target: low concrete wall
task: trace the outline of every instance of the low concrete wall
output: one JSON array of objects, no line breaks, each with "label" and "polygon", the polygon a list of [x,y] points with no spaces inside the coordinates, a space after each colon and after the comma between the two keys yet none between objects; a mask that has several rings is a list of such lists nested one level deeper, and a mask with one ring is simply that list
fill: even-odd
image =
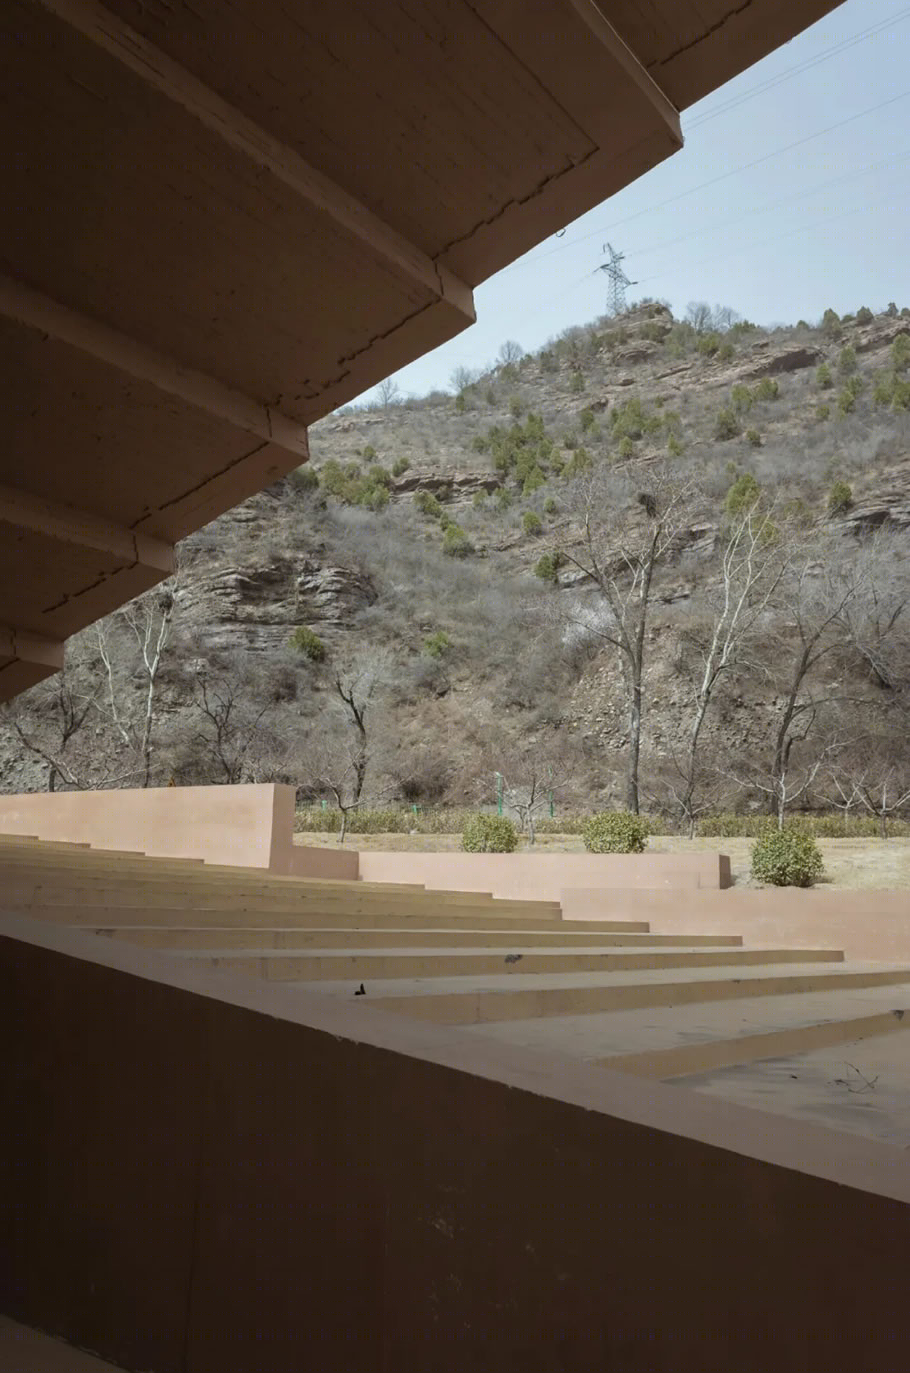
[{"label": "low concrete wall", "polygon": [[265,868],[279,874],[355,880],[358,872],[356,853],[293,847],[295,788],[271,784],[255,785],[157,788],[80,792],[0,795],[0,833],[31,835],[44,839],[87,843],[99,848],[140,851],[155,857],[200,858],[210,863]]},{"label": "low concrete wall", "polygon": [[436,890],[490,891],[497,898],[559,900],[562,892],[578,887],[599,887],[644,890],[654,888],[721,888],[730,884],[730,866],[728,857],[708,852],[681,854],[606,855],[520,852],[509,854],[422,853],[361,851],[360,857],[360,878],[371,881],[421,884]]},{"label": "low concrete wall", "polygon": [[881,1373],[910,1338],[905,1272],[910,1236],[910,1183],[903,1151],[662,1085],[383,1014],[367,1006],[194,969],[162,956],[9,916],[0,921],[0,1037],[17,1051],[0,1054],[0,1300],[12,1318],[62,1336],[131,1369],[168,1373],[381,1373],[385,1370],[670,1373],[730,1373],[734,1369]]},{"label": "low concrete wall", "polygon": [[575,920],[627,919],[648,920],[654,933],[683,934],[741,934],[747,944],[767,947],[794,946],[842,948],[849,957],[883,961],[910,961],[910,891],[886,890],[828,890],[823,887],[811,889],[761,889],[642,891],[595,889],[563,890],[563,918]]}]

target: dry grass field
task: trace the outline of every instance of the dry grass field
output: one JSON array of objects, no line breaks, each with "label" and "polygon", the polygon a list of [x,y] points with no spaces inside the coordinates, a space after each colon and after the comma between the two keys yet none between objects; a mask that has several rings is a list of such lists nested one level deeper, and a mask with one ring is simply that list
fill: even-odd
[{"label": "dry grass field", "polygon": [[[825,864],[823,884],[840,889],[910,889],[910,838],[893,838],[886,841],[875,839],[823,839],[819,841]],[[719,851],[730,855],[734,879],[737,884],[748,884],[752,840],[738,838],[726,839],[707,838],[691,840],[675,836],[653,836],[648,843],[653,852]],[[392,833],[348,836],[345,847],[387,851],[450,852],[460,849],[460,834],[441,835]],[[546,834],[538,837],[537,847],[540,851],[584,852],[581,837],[572,835]],[[324,833],[297,833],[294,842],[310,846],[338,848],[337,835]]]}]

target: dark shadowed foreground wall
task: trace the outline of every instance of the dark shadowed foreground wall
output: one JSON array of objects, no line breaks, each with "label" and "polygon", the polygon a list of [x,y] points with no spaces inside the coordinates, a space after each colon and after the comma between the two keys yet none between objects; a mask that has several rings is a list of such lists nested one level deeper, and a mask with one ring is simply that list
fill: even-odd
[{"label": "dark shadowed foreground wall", "polygon": [[8,916],[0,922],[0,1031],[2,1038],[0,1278],[6,1312],[133,1368],[165,1373],[513,1373],[756,1373],[879,1372],[904,1360],[910,1329],[906,1287],[910,1232],[906,1154],[861,1139],[838,1136],[666,1087],[413,1024],[370,1009],[179,967],[176,961]]}]

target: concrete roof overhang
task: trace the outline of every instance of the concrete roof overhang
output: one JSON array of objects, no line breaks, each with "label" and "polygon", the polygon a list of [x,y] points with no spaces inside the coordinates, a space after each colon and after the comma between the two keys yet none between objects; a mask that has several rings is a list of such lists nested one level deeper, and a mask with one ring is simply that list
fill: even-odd
[{"label": "concrete roof overhang", "polygon": [[7,0],[0,16],[0,127],[5,183],[0,219],[0,392],[6,437],[0,479],[0,700],[9,698],[60,667],[65,638],[169,575],[176,541],[308,459],[306,426],[473,322],[472,287],[681,147],[678,113],[836,6],[829,0],[611,0],[350,0],[58,0]]}]

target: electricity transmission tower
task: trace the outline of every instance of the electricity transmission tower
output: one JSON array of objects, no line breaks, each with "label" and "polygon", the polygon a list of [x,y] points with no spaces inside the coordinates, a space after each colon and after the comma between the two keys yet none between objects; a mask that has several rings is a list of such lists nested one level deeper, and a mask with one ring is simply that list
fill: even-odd
[{"label": "electricity transmission tower", "polygon": [[609,254],[609,261],[602,264],[599,269],[607,274],[609,282],[607,308],[609,314],[616,316],[625,312],[626,308],[626,287],[636,284],[629,279],[621,265],[624,259],[624,254],[616,252],[610,243],[606,243],[602,250],[604,254]]}]

